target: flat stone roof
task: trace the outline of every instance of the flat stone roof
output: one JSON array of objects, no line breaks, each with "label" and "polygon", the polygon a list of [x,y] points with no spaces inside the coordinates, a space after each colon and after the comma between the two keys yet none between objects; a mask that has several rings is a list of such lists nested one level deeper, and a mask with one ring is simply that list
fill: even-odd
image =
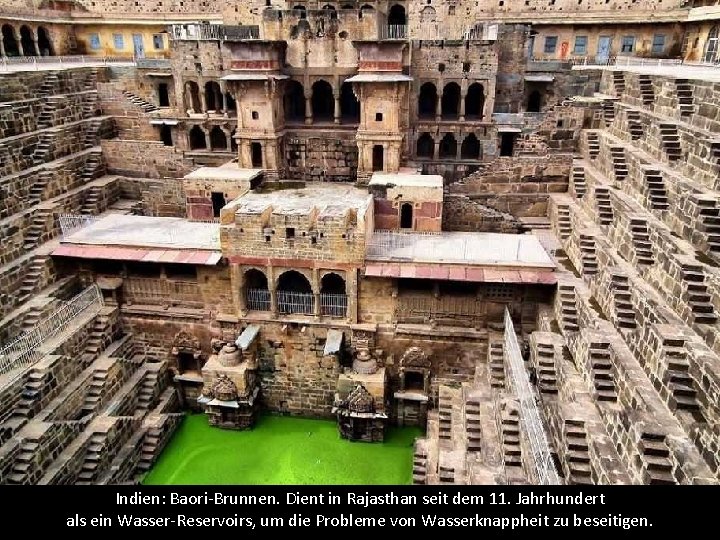
[{"label": "flat stone roof", "polygon": [[381,232],[375,231],[367,246],[366,259],[376,261],[391,261],[417,263],[437,263],[500,267],[518,267],[554,269],[555,264],[541,244],[537,236],[525,234],[482,233],[460,232],[422,233]]},{"label": "flat stone roof", "polygon": [[219,233],[219,225],[215,223],[191,222],[184,218],[139,216],[135,215],[110,214],[72,233],[61,241],[61,244],[78,244],[83,245],[149,247],[198,250],[220,250]]},{"label": "flat stone roof", "polygon": [[380,185],[385,186],[414,187],[443,188],[443,177],[440,175],[428,175],[408,173],[400,173],[392,174],[375,172],[373,174],[369,183],[370,186]]},{"label": "flat stone roof", "polygon": [[326,216],[342,216],[352,209],[362,214],[369,206],[373,198],[367,191],[350,186],[320,183],[310,184],[303,188],[260,191],[253,191],[242,195],[233,202],[237,207],[236,214],[259,214],[269,207],[272,207],[273,214],[288,215],[305,215],[317,208],[319,217]]},{"label": "flat stone roof", "polygon": [[237,164],[226,164],[218,167],[201,167],[184,176],[184,179],[191,180],[227,180],[247,183],[261,175],[262,169],[250,169],[237,167]]}]

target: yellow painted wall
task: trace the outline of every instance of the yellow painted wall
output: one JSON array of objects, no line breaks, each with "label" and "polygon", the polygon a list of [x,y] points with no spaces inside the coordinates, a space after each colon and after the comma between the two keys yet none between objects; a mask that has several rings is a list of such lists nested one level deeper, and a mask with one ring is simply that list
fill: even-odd
[{"label": "yellow painted wall", "polygon": [[[720,31],[720,21],[706,21],[690,24],[686,28],[686,42],[684,52],[684,59],[687,61],[701,61],[705,60],[704,56],[705,54],[708,36],[712,28],[717,26]],[[720,54],[715,56],[720,59]]]},{"label": "yellow painted wall", "polygon": [[[134,33],[142,35],[145,54],[145,58],[169,58],[170,54],[168,34],[163,34],[163,49],[155,49],[153,43],[153,35],[163,33],[166,26],[160,24],[156,26],[124,25],[79,25],[75,27],[79,53],[96,56],[134,56],[133,37]],[[91,34],[98,34],[101,46],[97,49],[90,48]],[[123,34],[123,49],[115,49],[114,34]]]}]

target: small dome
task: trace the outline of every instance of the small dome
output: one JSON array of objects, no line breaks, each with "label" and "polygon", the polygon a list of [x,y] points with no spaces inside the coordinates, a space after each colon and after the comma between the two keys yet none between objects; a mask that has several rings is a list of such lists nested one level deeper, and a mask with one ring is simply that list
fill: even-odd
[{"label": "small dome", "polygon": [[353,412],[364,413],[374,412],[375,408],[374,399],[363,385],[357,385],[348,396],[347,401],[349,410]]},{"label": "small dome", "polygon": [[224,366],[229,367],[235,366],[239,364],[241,360],[240,352],[237,347],[233,344],[227,344],[222,348],[218,354],[218,359],[220,364]]},{"label": "small dome", "polygon": [[215,398],[221,401],[231,401],[237,399],[238,393],[235,383],[226,375],[220,375],[215,380],[212,386],[212,393]]}]

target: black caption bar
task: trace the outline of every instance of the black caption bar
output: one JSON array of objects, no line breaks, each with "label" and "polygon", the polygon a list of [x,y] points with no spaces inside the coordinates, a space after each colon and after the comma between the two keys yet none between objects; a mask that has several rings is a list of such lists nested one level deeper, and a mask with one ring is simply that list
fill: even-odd
[{"label": "black caption bar", "polygon": [[9,516],[28,508],[42,508],[44,524],[71,534],[84,530],[97,535],[102,529],[139,530],[185,529],[190,533],[203,528],[227,528],[235,532],[263,536],[293,529],[323,531],[359,529],[387,530],[395,535],[422,529],[438,531],[492,532],[494,536],[524,536],[538,532],[573,535],[597,532],[625,533],[629,536],[662,535],[673,529],[678,515],[694,516],[682,525],[685,533],[710,529],[714,518],[697,510],[720,495],[720,488],[708,486],[690,487],[586,487],[470,486],[306,487],[280,486],[194,487],[91,486],[5,487],[0,489]]}]

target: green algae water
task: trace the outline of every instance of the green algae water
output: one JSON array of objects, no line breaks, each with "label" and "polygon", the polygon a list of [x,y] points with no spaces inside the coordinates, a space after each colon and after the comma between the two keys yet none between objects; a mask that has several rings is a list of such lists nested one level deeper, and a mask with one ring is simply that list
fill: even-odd
[{"label": "green algae water", "polygon": [[145,485],[220,484],[285,484],[296,485],[319,484],[410,484],[412,479],[413,442],[423,432],[418,428],[388,428],[384,443],[351,442],[340,438],[334,421],[262,415],[252,430],[242,431],[223,430],[209,426],[205,415],[195,414],[186,417],[144,481]]}]

